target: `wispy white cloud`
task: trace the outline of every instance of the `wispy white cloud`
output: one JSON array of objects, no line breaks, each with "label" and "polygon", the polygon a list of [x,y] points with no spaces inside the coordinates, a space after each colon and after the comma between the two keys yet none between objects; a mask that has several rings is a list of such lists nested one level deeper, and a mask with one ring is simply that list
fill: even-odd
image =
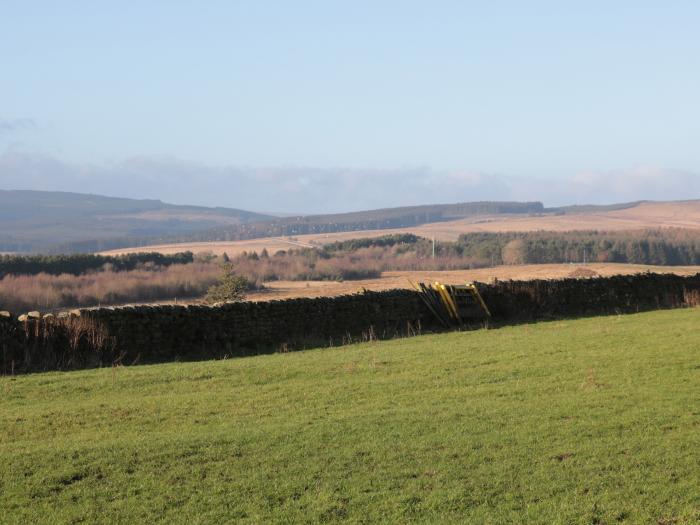
[{"label": "wispy white cloud", "polygon": [[700,175],[690,172],[652,167],[635,167],[625,170],[580,173],[573,176],[549,179],[523,178],[476,172],[444,172],[422,167],[390,170],[334,168],[210,166],[178,159],[140,157],[109,164],[77,164],[64,162],[50,156],[13,151],[0,154],[0,188],[69,191],[139,198],[155,198],[174,203],[227,206],[258,211],[289,213],[324,213],[408,205],[486,200],[539,200],[549,206],[566,204],[607,203],[640,200],[667,200],[700,198]]},{"label": "wispy white cloud", "polygon": [[0,117],[0,135],[20,131],[37,128],[36,122],[32,119],[28,118],[24,118],[10,119]]},{"label": "wispy white cloud", "polygon": [[570,178],[554,181],[546,187],[534,187],[540,190],[541,198],[559,203],[606,203],[645,200],[673,200],[700,199],[700,174],[688,171],[650,166],[637,166],[627,169],[623,169],[593,172],[589,171],[579,173]]}]

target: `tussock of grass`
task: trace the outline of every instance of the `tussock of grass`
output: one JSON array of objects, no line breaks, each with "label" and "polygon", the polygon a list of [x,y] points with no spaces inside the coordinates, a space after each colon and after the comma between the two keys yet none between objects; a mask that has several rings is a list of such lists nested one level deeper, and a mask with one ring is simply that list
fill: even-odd
[{"label": "tussock of grass", "polygon": [[0,521],[11,523],[69,522],[178,523],[251,522],[326,522],[613,523],[695,523],[700,517],[700,357],[699,310],[691,309],[511,327],[498,330],[457,333],[286,354],[221,361],[29,375],[0,381]]}]

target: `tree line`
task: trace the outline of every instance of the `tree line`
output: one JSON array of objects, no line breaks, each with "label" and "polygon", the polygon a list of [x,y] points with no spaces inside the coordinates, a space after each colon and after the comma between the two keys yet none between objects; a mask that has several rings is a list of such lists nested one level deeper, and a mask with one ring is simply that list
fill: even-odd
[{"label": "tree line", "polygon": [[0,278],[10,274],[17,275],[37,275],[41,273],[56,275],[64,274],[79,275],[92,271],[97,271],[107,268],[113,271],[130,271],[146,265],[165,267],[173,265],[193,263],[194,257],[192,252],[183,252],[169,255],[153,252],[148,253],[136,253],[112,256],[93,254],[43,255],[0,255]]},{"label": "tree line", "polygon": [[433,248],[432,240],[410,234],[397,234],[374,238],[360,238],[328,244],[318,250],[316,256],[321,259],[333,259],[352,255],[356,266],[361,266],[362,259],[381,261],[382,270],[415,269],[429,269],[478,268],[498,265],[602,262],[640,264],[664,266],[700,265],[700,231],[681,229],[667,228],[663,229],[619,231],[581,231],[559,232],[548,231],[526,232],[482,232],[462,234],[456,242],[438,241]]},{"label": "tree line", "polygon": [[471,233],[461,235],[454,246],[445,246],[446,251],[454,250],[465,256],[473,257],[495,264],[527,264],[605,262],[657,265],[700,265],[700,231],[681,229],[657,229],[655,230],[544,232]]}]

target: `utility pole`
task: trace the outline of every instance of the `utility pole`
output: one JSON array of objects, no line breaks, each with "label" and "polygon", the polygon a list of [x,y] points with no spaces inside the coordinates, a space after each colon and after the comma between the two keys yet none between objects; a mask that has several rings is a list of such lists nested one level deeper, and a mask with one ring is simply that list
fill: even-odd
[{"label": "utility pole", "polygon": [[432,258],[435,259],[435,237],[433,237],[432,240]]}]

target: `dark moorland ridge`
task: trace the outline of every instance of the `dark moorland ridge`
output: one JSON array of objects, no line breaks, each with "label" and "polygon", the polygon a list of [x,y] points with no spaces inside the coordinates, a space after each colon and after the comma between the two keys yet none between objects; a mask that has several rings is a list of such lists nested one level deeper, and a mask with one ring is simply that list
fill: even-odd
[{"label": "dark moorland ridge", "polygon": [[124,247],[176,242],[237,240],[263,237],[407,227],[480,215],[514,214],[518,215],[579,213],[635,207],[639,202],[601,206],[581,206],[546,208],[539,202],[479,202],[401,207],[348,213],[289,217],[280,218],[238,209],[174,205],[155,200],[139,200],[75,193],[20,190],[12,191],[0,190],[0,252],[51,253],[87,253]]},{"label": "dark moorland ridge", "polygon": [[453,220],[473,216],[510,214],[523,215],[540,214],[546,212],[542,202],[498,202],[485,201],[464,203],[427,205],[379,209],[347,213],[288,217],[237,225],[233,227],[223,227],[186,236],[185,241],[219,241],[240,240],[264,237],[327,233],[409,227],[423,224]]},{"label": "dark moorland ridge", "polygon": [[271,216],[235,209],[172,205],[156,200],[140,200],[74,193],[20,190],[12,191],[0,190],[0,252],[43,252],[48,253],[101,251],[116,245],[121,247],[127,238],[144,239],[175,235],[181,235],[226,225],[235,225],[252,221],[269,220]]},{"label": "dark moorland ridge", "polygon": [[477,202],[427,205],[370,210],[348,213],[286,217],[263,221],[255,221],[230,227],[222,227],[178,237],[170,238],[171,242],[216,241],[228,241],[252,239],[264,237],[287,236],[398,228],[402,228],[437,222],[441,222],[482,215],[563,215],[569,213],[593,213],[599,211],[610,211],[635,207],[644,201],[606,205],[579,205],[550,208],[545,208],[541,202],[513,202],[481,201]]}]

